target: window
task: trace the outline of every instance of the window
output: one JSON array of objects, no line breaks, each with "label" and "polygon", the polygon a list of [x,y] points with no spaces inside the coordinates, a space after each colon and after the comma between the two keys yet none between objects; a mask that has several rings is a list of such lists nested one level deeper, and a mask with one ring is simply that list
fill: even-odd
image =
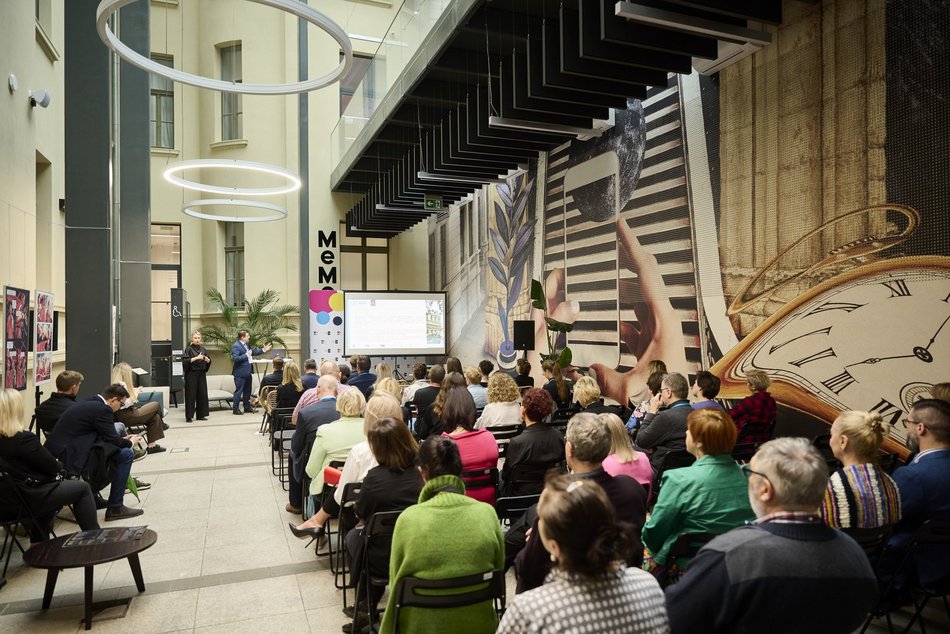
[{"label": "window", "polygon": [[384,238],[351,237],[346,235],[346,223],[340,222],[340,288],[344,290],[387,290],[389,286],[388,266],[389,255],[388,240]]},{"label": "window", "polygon": [[180,225],[152,224],[150,234],[151,280],[151,319],[152,329],[151,338],[153,342],[171,340],[171,288],[181,288],[181,234]]},{"label": "window", "polygon": [[[375,98],[375,78],[373,57],[354,54],[352,67],[348,74],[340,81],[340,113],[342,117],[353,97],[362,102],[362,107],[357,109],[351,114],[368,118],[373,111]],[[339,59],[343,60],[342,52]]]},{"label": "window", "polygon": [[[174,81],[155,74],[150,74],[150,147],[165,148],[174,148]],[[173,57],[165,54],[152,54],[150,59],[166,67],[173,68]]]},{"label": "window", "polygon": [[[242,120],[243,116],[242,105],[242,95],[233,93],[221,92],[221,140],[228,140],[243,139],[243,134]],[[219,48],[221,79],[229,82],[242,83],[242,44],[237,44],[223,46]]]},{"label": "window", "polygon": [[225,253],[226,285],[225,298],[228,303],[234,306],[243,306],[245,302],[244,285],[244,223],[232,222],[225,222]]}]

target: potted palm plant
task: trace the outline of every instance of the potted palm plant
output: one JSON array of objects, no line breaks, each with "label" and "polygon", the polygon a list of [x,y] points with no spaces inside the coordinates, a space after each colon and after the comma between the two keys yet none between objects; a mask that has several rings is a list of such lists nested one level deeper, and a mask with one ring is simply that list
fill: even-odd
[{"label": "potted palm plant", "polygon": [[299,311],[299,306],[289,305],[279,305],[279,293],[271,289],[264,289],[254,298],[246,301],[243,310],[229,303],[217,289],[212,288],[207,291],[208,299],[220,313],[223,324],[211,324],[200,327],[199,331],[206,342],[218,346],[226,350],[237,340],[237,333],[242,329],[250,332],[250,345],[257,348],[269,343],[286,348],[286,343],[278,331],[297,331],[298,327],[289,316]]}]

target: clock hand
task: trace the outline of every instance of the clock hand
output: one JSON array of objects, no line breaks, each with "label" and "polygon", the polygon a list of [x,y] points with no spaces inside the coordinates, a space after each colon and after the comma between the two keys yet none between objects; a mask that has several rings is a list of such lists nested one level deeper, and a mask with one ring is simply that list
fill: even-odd
[{"label": "clock hand", "polygon": [[934,334],[931,338],[928,344],[924,349],[929,351],[929,347],[934,343],[937,336],[950,319],[950,314],[948,316]]},{"label": "clock hand", "polygon": [[881,361],[894,359],[907,358],[917,357],[919,355],[913,354],[906,355],[900,355],[885,357],[879,357],[881,358],[874,357],[861,361],[845,365],[845,368],[857,365],[866,364],[875,364]]}]

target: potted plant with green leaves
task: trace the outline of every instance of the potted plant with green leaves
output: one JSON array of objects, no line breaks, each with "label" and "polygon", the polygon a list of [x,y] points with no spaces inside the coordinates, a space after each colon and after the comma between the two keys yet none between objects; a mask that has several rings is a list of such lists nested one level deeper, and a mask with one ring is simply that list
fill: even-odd
[{"label": "potted plant with green leaves", "polygon": [[250,334],[249,344],[257,349],[268,343],[286,348],[286,343],[279,333],[281,331],[297,331],[298,327],[289,316],[299,311],[299,307],[292,305],[279,305],[279,293],[271,289],[264,289],[254,298],[246,301],[243,310],[227,301],[218,289],[212,288],[207,291],[208,299],[220,313],[223,324],[208,324],[198,329],[205,341],[228,350],[237,338],[237,333],[241,330],[247,330]]}]

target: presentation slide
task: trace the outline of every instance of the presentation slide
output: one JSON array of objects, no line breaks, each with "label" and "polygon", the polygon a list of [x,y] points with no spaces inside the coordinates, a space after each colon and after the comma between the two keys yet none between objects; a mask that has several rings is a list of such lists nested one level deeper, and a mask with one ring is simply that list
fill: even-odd
[{"label": "presentation slide", "polygon": [[357,292],[345,291],[344,296],[344,354],[348,356],[354,354],[398,356],[445,355],[447,350],[446,333],[446,293],[374,292]]}]

